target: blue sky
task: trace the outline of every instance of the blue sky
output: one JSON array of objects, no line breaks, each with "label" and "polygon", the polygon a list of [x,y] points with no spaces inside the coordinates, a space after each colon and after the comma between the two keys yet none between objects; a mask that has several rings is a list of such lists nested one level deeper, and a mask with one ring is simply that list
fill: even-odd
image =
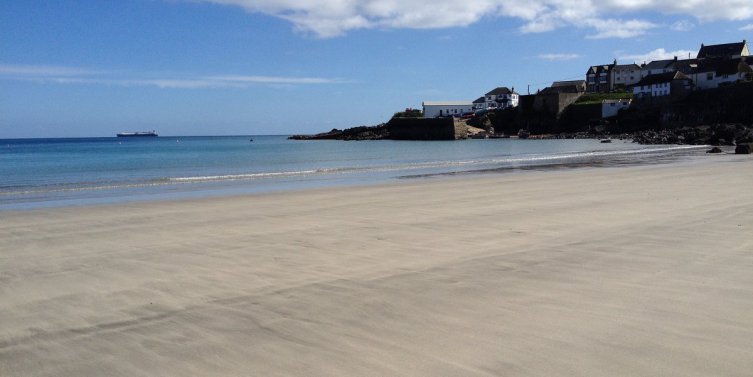
[{"label": "blue sky", "polygon": [[393,112],[409,107],[419,107],[423,100],[473,100],[496,86],[509,86],[524,94],[549,85],[551,81],[583,78],[588,66],[617,60],[627,62],[694,55],[702,42],[709,44],[753,40],[753,3],[749,0],[711,1],[617,0],[529,0],[520,4],[499,0],[225,0],[183,0],[59,1],[7,0],[0,2],[0,138],[110,136],[119,131],[156,130],[162,135],[211,135],[308,133],[387,121]]}]

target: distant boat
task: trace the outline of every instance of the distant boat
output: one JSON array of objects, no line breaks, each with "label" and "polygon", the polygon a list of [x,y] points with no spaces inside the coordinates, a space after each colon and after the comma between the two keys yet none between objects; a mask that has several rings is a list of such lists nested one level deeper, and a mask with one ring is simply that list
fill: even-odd
[{"label": "distant boat", "polygon": [[117,137],[156,137],[159,135],[154,131],[147,131],[145,132],[129,132],[117,133]]},{"label": "distant boat", "polygon": [[604,143],[610,143],[613,141],[610,139],[603,139],[599,142]]}]

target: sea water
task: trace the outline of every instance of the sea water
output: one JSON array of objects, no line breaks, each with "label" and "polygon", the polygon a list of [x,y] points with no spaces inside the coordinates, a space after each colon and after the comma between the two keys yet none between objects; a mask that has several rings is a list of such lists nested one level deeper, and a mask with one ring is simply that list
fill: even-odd
[{"label": "sea water", "polygon": [[597,140],[534,140],[500,139],[444,141],[294,141],[282,136],[220,136],[212,137],[77,138],[63,139],[0,139],[0,210],[76,205],[267,192],[308,188],[379,183],[399,179],[488,172],[499,172],[568,166],[586,166],[667,161],[698,153],[703,147],[675,146],[647,146],[616,140],[612,143],[601,143]]}]

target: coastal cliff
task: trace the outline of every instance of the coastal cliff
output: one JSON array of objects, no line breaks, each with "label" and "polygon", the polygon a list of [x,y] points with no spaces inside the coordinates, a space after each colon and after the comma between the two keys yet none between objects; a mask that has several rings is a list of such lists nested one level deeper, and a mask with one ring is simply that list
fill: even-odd
[{"label": "coastal cliff", "polygon": [[395,116],[388,122],[375,126],[361,126],[342,130],[334,129],[330,131],[313,135],[295,135],[288,138],[296,140],[383,140],[452,140],[469,138],[468,126],[483,130],[486,135],[519,135],[521,130],[535,138],[590,138],[613,137],[632,140],[642,144],[697,144],[726,145],[745,144],[753,142],[753,82],[740,84],[692,93],[684,99],[672,102],[656,103],[636,101],[635,105],[618,112],[616,116],[604,119],[601,112],[602,105],[593,101],[575,102],[566,106],[558,113],[535,107],[534,95],[522,97],[518,107],[480,113],[467,121],[453,118],[426,118]]}]

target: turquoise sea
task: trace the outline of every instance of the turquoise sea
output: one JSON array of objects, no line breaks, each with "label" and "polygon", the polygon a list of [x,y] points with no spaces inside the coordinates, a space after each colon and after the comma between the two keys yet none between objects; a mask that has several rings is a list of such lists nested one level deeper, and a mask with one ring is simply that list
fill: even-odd
[{"label": "turquoise sea", "polygon": [[213,137],[22,139],[0,139],[0,210],[62,206],[281,191],[317,187],[370,184],[405,179],[419,179],[450,174],[500,173],[549,168],[651,163],[674,160],[703,152],[704,147],[640,145],[617,140],[608,144],[593,140],[533,140],[499,139],[448,141],[292,141],[283,136],[221,136]]}]

